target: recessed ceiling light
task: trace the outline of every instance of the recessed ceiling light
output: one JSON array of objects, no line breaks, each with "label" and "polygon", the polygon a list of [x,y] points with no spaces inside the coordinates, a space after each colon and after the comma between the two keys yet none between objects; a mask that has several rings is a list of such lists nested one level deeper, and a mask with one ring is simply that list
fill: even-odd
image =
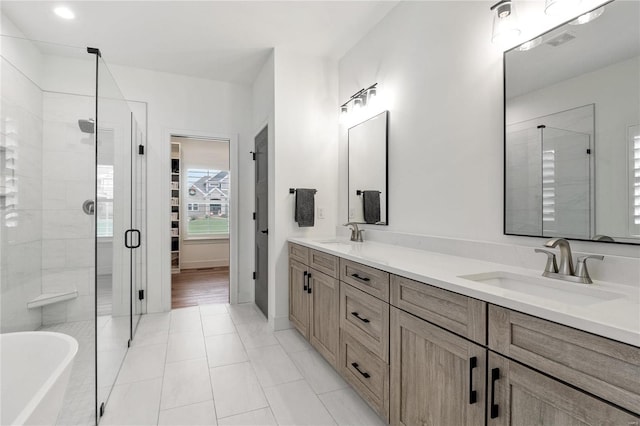
[{"label": "recessed ceiling light", "polygon": [[590,12],[584,14],[580,16],[576,19],[568,23],[571,25],[580,25],[585,24],[592,21],[596,19],[602,15],[604,11],[604,6],[600,8]]},{"label": "recessed ceiling light", "polygon": [[54,9],[54,13],[58,16],[64,19],[70,20],[75,18],[75,15],[73,11],[67,7],[63,6],[59,6]]}]

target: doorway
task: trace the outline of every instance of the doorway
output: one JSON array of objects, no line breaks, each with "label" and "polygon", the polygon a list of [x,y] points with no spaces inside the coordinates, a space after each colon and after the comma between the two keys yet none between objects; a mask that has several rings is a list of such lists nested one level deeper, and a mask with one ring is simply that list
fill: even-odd
[{"label": "doorway", "polygon": [[215,303],[230,303],[230,272],[231,206],[230,199],[231,193],[230,140],[222,138],[191,137],[172,135],[171,142],[171,309]]}]

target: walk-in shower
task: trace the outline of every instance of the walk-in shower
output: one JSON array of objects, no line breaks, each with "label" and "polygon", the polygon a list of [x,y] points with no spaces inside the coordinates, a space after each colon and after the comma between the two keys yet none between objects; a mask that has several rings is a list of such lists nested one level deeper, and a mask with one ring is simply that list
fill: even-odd
[{"label": "walk-in shower", "polygon": [[[146,288],[145,189],[146,164],[144,154],[146,127],[146,103],[126,101],[98,50],[57,45],[0,35],[0,278],[1,282],[0,331],[6,333],[21,331],[57,331],[74,337],[80,344],[56,423],[62,425],[90,425],[99,423],[101,411],[109,409],[109,396],[121,365],[133,337],[139,316],[146,309],[142,296]],[[135,240],[124,237],[136,234]]]}]

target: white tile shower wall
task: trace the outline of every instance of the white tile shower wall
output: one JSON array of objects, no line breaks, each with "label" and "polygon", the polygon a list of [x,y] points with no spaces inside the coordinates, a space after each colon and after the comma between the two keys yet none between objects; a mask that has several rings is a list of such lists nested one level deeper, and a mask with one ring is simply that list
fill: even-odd
[{"label": "white tile shower wall", "polygon": [[[1,269],[1,308],[0,331],[4,332],[34,330],[41,325],[41,309],[27,310],[27,302],[41,293],[41,249],[42,229],[41,225],[42,191],[41,183],[42,175],[42,92],[37,86],[27,79],[7,61],[3,57],[1,64],[0,148],[5,163],[1,165],[2,173],[0,184],[0,193],[4,194],[0,208]],[[3,54],[9,46],[3,42]]]},{"label": "white tile shower wall", "polygon": [[94,261],[93,216],[84,214],[81,207],[84,200],[94,198],[94,169],[95,149],[92,135],[80,132],[77,119],[91,117],[95,112],[95,99],[90,97],[45,92],[43,100],[44,127],[43,132],[43,177],[42,181],[43,195],[42,291],[47,293],[77,290],[80,296],[70,301],[43,307],[43,324],[48,325],[69,321],[89,320],[94,314],[94,286],[90,285],[94,275]]}]

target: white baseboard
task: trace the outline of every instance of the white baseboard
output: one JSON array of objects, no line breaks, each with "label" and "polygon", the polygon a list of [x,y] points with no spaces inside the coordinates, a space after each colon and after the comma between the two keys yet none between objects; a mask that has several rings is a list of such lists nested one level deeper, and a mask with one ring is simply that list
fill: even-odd
[{"label": "white baseboard", "polygon": [[269,320],[270,323],[274,331],[277,331],[284,330],[292,328],[292,326],[289,320],[287,315],[287,317],[275,317]]},{"label": "white baseboard", "polygon": [[229,259],[221,259],[223,260],[199,261],[182,261],[180,266],[181,270],[184,269],[197,269],[219,267],[229,267]]}]

